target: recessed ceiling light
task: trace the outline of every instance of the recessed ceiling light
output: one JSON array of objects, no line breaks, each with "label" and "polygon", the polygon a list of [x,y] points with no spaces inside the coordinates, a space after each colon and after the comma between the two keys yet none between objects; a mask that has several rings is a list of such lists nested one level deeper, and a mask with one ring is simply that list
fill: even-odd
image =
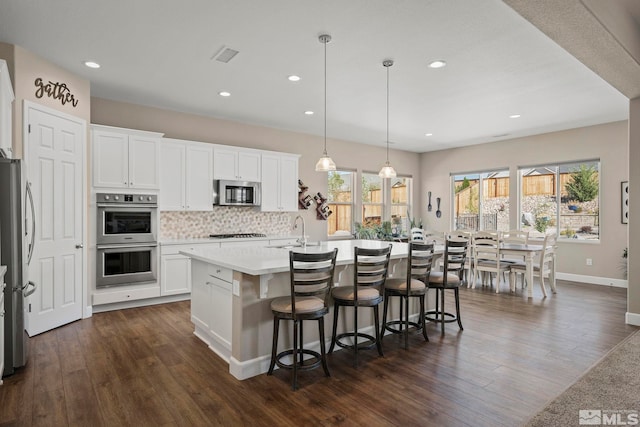
[{"label": "recessed ceiling light", "polygon": [[86,61],[85,60],[84,65],[90,68],[94,68],[95,69],[100,68],[100,64],[96,63],[98,62],[90,61]]},{"label": "recessed ceiling light", "polygon": [[434,60],[436,61],[432,61],[429,65],[430,68],[441,68],[446,66],[446,61],[442,60]]},{"label": "recessed ceiling light", "polygon": [[294,82],[296,82],[300,80],[300,77],[296,75],[290,75],[289,77],[288,75],[288,80]]},{"label": "recessed ceiling light", "polygon": [[428,137],[432,136],[434,134],[430,133],[426,133],[425,136]]},{"label": "recessed ceiling light", "polygon": [[305,111],[304,114],[307,115],[313,115],[314,113],[313,111],[307,110],[309,111]]},{"label": "recessed ceiling light", "polygon": [[228,97],[232,94],[231,93],[226,91],[223,91],[219,92],[219,95],[223,97]]},{"label": "recessed ceiling light", "polygon": [[520,114],[514,114],[512,115],[511,115],[508,117],[512,119],[519,118],[522,116]]}]

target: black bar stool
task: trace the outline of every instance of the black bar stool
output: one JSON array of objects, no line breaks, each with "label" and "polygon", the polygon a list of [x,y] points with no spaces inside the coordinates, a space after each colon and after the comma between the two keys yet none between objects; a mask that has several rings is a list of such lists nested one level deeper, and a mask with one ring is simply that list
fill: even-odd
[{"label": "black bar stool", "polygon": [[[385,331],[389,331],[395,334],[404,334],[404,348],[408,350],[408,335],[410,326],[422,331],[425,341],[429,341],[425,326],[425,303],[428,279],[431,271],[434,253],[434,244],[415,241],[409,243],[409,250],[406,275],[404,278],[393,278],[386,281],[384,288],[384,304],[381,341],[383,340]],[[400,316],[398,320],[387,321],[388,309],[391,297],[399,297]],[[409,321],[409,301],[411,297],[419,299],[420,307],[418,322]]]},{"label": "black bar stool", "polygon": [[[357,366],[358,354],[359,350],[377,347],[379,355],[383,356],[379,335],[379,316],[378,307],[384,298],[381,289],[386,280],[392,244],[387,247],[379,249],[354,248],[354,286],[340,286],[334,287],[331,293],[334,301],[334,314],[332,340],[329,353],[332,353],[336,344],[342,348],[351,349],[354,353],[354,366]],[[358,331],[358,307],[368,307],[373,309],[375,336]],[[337,334],[338,315],[340,307],[354,307],[353,313],[354,331]],[[351,338],[351,343],[344,342],[344,338]]]},{"label": "black bar stool", "polygon": [[[274,316],[274,324],[272,351],[270,365],[267,375],[272,375],[275,366],[292,370],[292,390],[298,389],[297,379],[298,371],[316,368],[321,364],[327,377],[330,376],[326,360],[324,326],[324,317],[328,312],[328,297],[333,286],[333,279],[338,249],[324,253],[308,253],[290,252],[290,295],[274,299],[270,305]],[[303,320],[318,320],[320,352],[304,348],[303,331]],[[293,320],[293,348],[277,353],[279,326],[280,320]]]},{"label": "black bar stool", "polygon": [[[447,239],[445,243],[445,250],[443,258],[443,272],[431,272],[429,277],[428,288],[436,290],[436,303],[435,310],[427,311],[425,318],[431,321],[441,323],[441,330],[443,335],[445,330],[445,323],[457,322],[461,331],[463,328],[460,316],[459,288],[464,282],[463,278],[468,244],[468,240],[464,239]],[[456,314],[445,312],[445,290],[454,290]]]}]

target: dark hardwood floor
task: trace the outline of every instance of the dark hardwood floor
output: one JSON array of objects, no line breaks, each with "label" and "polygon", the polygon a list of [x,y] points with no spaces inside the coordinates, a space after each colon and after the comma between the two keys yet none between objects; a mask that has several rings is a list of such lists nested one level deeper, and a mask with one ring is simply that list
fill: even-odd
[{"label": "dark hardwood floor", "polygon": [[436,325],[428,325],[430,342],[424,342],[421,334],[412,334],[409,351],[402,348],[397,337],[387,336],[384,341],[385,358],[380,358],[375,351],[361,352],[359,368],[354,368],[351,355],[338,351],[329,357],[332,378],[325,378],[321,369],[300,373],[300,390],[291,392],[289,372],[277,371],[270,377],[262,375],[240,382],[228,373],[228,366],[195,337],[189,318],[189,302],[184,302],[96,314],[92,318],[76,322],[30,339],[30,358],[27,366],[5,380],[0,389],[0,426],[159,426],[163,425],[282,426],[330,425],[473,426],[516,426],[526,421],[636,328],[624,324],[626,289],[559,282],[558,293],[543,300],[537,286],[532,300],[527,299],[524,292],[495,294],[488,288],[462,289],[461,295],[464,331],[459,332],[456,324],[449,324],[443,337]]}]

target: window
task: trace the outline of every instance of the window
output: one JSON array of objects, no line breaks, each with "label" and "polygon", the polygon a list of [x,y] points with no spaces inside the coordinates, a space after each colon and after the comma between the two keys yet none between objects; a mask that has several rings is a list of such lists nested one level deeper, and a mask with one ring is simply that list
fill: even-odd
[{"label": "window", "polygon": [[[379,238],[383,239],[407,235],[410,227],[410,214],[412,207],[411,199],[412,189],[412,177],[400,177],[389,179],[381,179],[377,173],[362,172],[358,174],[354,171],[342,170],[328,173],[328,203],[333,214],[327,218],[328,235],[334,237],[351,235],[355,232],[362,238]],[[359,179],[360,184],[359,188],[354,186]]]},{"label": "window", "polygon": [[349,171],[330,171],[328,174],[328,198],[327,202],[333,214],[328,217],[327,222],[329,236],[345,234],[351,235],[353,232],[353,206],[354,202],[353,191],[353,184],[355,172]]},{"label": "window", "polygon": [[453,209],[455,230],[464,230],[509,231],[509,170],[495,171],[453,176],[453,196],[454,204]]},{"label": "window", "polygon": [[521,188],[520,198],[521,228],[530,232],[530,236],[540,237],[550,233],[557,233],[559,239],[566,238],[589,240],[599,240],[599,160],[588,161],[524,168],[519,169]]},{"label": "window", "polygon": [[362,173],[362,185],[361,189],[362,199],[362,223],[365,228],[374,225],[381,225],[383,220],[384,214],[383,210],[384,206],[383,179],[377,175],[379,174],[366,173]]},{"label": "window", "polygon": [[407,177],[398,177],[390,179],[391,211],[392,234],[396,235],[408,235],[410,226],[408,214],[411,210],[411,206],[410,199],[412,179]]}]

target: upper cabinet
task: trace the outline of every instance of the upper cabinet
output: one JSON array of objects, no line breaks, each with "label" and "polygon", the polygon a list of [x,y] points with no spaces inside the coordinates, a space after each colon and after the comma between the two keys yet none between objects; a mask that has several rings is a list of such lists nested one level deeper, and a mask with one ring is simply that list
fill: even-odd
[{"label": "upper cabinet", "polygon": [[216,147],[214,150],[214,179],[242,181],[261,182],[261,156],[259,152],[247,150],[230,148],[231,147]]},{"label": "upper cabinet", "polygon": [[0,150],[9,158],[13,158],[12,147],[12,104],[14,100],[14,95],[6,61],[0,59]]},{"label": "upper cabinet", "polygon": [[261,211],[298,211],[298,164],[299,156],[293,155],[269,153],[262,154],[262,194]]},{"label": "upper cabinet", "polygon": [[96,125],[92,125],[93,186],[105,188],[120,188],[154,190],[159,189],[160,142],[162,137],[160,133],[150,132]]},{"label": "upper cabinet", "polygon": [[198,211],[212,210],[213,154],[213,148],[211,144],[170,139],[165,138],[162,140],[160,158],[161,168],[159,206],[161,210]]}]

